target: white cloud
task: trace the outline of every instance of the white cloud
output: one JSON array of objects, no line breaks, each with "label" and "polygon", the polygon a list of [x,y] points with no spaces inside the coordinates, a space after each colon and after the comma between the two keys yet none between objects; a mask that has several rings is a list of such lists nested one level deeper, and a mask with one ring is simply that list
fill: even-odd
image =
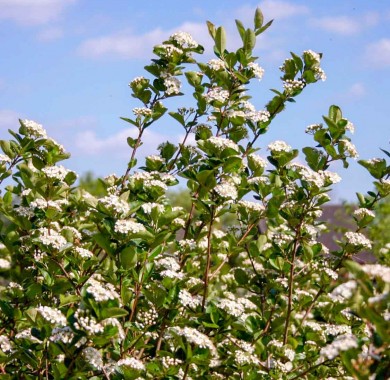
[{"label": "white cloud", "polygon": [[370,44],[366,47],[365,52],[365,59],[368,64],[379,68],[390,67],[390,38],[383,38],[376,42]]},{"label": "white cloud", "polygon": [[11,110],[3,109],[4,110],[0,110],[0,135],[3,137],[7,136],[8,132],[6,131],[9,129],[14,129],[12,130],[19,128],[19,124],[18,119],[21,117],[16,112]]},{"label": "white cloud", "polygon": [[[310,12],[309,8],[303,5],[298,5],[291,2],[284,1],[278,0],[265,0],[260,3],[260,7],[266,19],[283,19],[288,18],[299,15],[304,15]],[[252,11],[253,14],[253,8]]]},{"label": "white cloud", "polygon": [[355,35],[359,33],[363,30],[370,27],[374,26],[378,23],[380,19],[379,15],[373,12],[370,12],[358,17],[342,16],[336,16],[317,18],[313,18],[309,20],[309,24],[312,26],[332,33],[344,35]]},{"label": "white cloud", "polygon": [[[127,144],[127,137],[131,137],[136,138],[138,130],[135,128],[127,128],[107,137],[99,137],[94,130],[87,130],[76,135],[75,141],[75,145],[79,155],[81,154],[85,156],[98,156],[105,155],[106,157],[128,159],[131,149]],[[163,142],[172,139],[160,134],[146,130],[143,136],[143,141],[148,142],[141,146],[138,157],[157,153],[156,152],[157,146]]]},{"label": "white cloud", "polygon": [[347,92],[347,96],[354,99],[363,97],[366,93],[366,91],[365,86],[361,83],[356,83],[352,85]]},{"label": "white cloud", "polygon": [[185,22],[176,28],[169,30],[163,30],[159,28],[154,29],[147,33],[138,35],[133,32],[128,30],[119,32],[115,34],[88,39],[81,44],[78,49],[78,53],[85,57],[93,58],[106,56],[109,57],[129,59],[132,58],[142,58],[150,56],[154,45],[158,44],[165,40],[173,33],[177,31],[184,31],[189,33],[194,36],[198,43],[203,44],[209,44],[209,39],[206,25],[202,23]]},{"label": "white cloud", "polygon": [[0,0],[0,20],[10,20],[22,25],[38,25],[47,23],[57,19],[65,8],[78,0]]},{"label": "white cloud", "polygon": [[37,37],[39,41],[46,42],[50,42],[62,38],[64,34],[62,29],[58,27],[53,27],[51,28],[45,29],[38,33]]}]

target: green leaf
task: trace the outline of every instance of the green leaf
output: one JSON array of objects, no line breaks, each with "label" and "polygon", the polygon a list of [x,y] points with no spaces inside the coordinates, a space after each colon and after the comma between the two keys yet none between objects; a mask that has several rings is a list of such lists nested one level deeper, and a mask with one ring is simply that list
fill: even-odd
[{"label": "green leaf", "polygon": [[111,243],[110,240],[108,236],[102,233],[98,233],[94,235],[93,236],[93,240],[102,248],[108,253],[111,255],[115,254],[114,253],[114,249],[111,247]]},{"label": "green leaf", "polygon": [[206,21],[206,22],[210,36],[215,40],[216,34],[216,32],[215,25],[209,21]]},{"label": "green leaf", "polygon": [[113,318],[119,318],[128,315],[128,312],[124,309],[117,307],[112,307],[110,308],[103,308],[101,311],[101,315],[102,319]]},{"label": "green leaf", "polygon": [[254,31],[250,29],[247,29],[245,33],[244,45],[244,49],[247,53],[251,53],[256,43],[256,36]]},{"label": "green leaf", "polygon": [[256,36],[262,33],[266,30],[272,25],[273,21],[273,20],[270,21],[265,24],[265,25],[260,28],[261,29],[256,30]]},{"label": "green leaf", "polygon": [[222,27],[218,27],[215,37],[215,46],[218,52],[222,55],[223,55],[226,48],[226,33],[224,28]]},{"label": "green leaf", "polygon": [[121,264],[124,269],[130,269],[135,267],[137,263],[138,258],[136,250],[134,246],[129,246],[127,247],[126,247],[121,251],[119,255],[120,261]]},{"label": "green leaf", "polygon": [[127,137],[127,143],[129,146],[130,147],[134,149],[136,145],[137,141],[138,140],[130,137]]},{"label": "green leaf", "polygon": [[336,123],[342,119],[342,113],[341,109],[337,106],[335,105],[331,105],[333,106],[330,106],[328,114],[329,118],[335,123]]},{"label": "green leaf", "polygon": [[260,29],[262,27],[264,19],[263,15],[260,8],[257,8],[255,13],[254,22],[255,29]]},{"label": "green leaf", "polygon": [[237,28],[238,31],[243,42],[244,42],[245,38],[245,29],[241,21],[237,20],[235,20],[235,21]]}]

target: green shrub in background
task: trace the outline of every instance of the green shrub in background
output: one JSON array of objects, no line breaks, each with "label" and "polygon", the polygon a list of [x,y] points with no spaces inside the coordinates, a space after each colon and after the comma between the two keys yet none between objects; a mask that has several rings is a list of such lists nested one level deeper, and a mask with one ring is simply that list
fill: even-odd
[{"label": "green shrub in background", "polygon": [[[282,65],[281,87],[261,111],[254,107],[246,90],[250,81],[262,79],[263,71],[252,54],[258,36],[272,24],[264,24],[261,10],[256,11],[253,30],[235,22],[243,44],[237,51],[227,52],[224,29],[208,23],[216,57],[205,64],[193,56],[204,51],[188,33],[178,32],[154,49],[155,59],[145,68],[149,76],[135,78],[130,84],[133,96],[141,102],[133,117],[123,119],[138,128],[138,138],[128,138],[130,158],[125,174],[102,179],[105,195],[97,198],[75,184],[77,175],[58,163],[69,156],[37,123],[24,119],[10,141],[1,141],[0,179],[13,182],[4,189],[0,204],[1,214],[8,222],[1,228],[0,267],[6,282],[0,292],[0,379],[385,379],[389,377],[389,303],[390,267],[381,264],[359,265],[350,260],[356,252],[371,249],[371,242],[363,232],[374,219],[375,204],[390,193],[390,168],[384,158],[360,161],[375,178],[375,191],[358,196],[359,207],[354,213],[356,228],[345,233],[337,251],[330,252],[317,239],[326,226],[319,222],[322,206],[330,200],[328,193],[340,177],[328,169],[339,160],[347,167],[349,159],[358,156],[349,136],[354,127],[334,105],[322,122],[307,127],[315,146],[302,149],[307,166],[295,161],[300,152],[281,140],[264,147],[260,141],[277,115],[309,85],[325,78],[319,54],[309,50],[300,55],[293,54]],[[145,130],[158,124],[158,120],[167,113],[184,128],[185,136],[182,144],[163,143],[156,154],[146,158],[145,166],[137,169],[137,155]],[[178,184],[178,177],[185,180],[191,196],[190,210],[172,206],[165,192]],[[186,81],[193,95],[191,106],[168,111],[163,100],[181,95],[181,81]],[[233,227],[225,228],[219,221],[225,214],[234,219]],[[191,132],[195,134],[196,146],[185,144]],[[259,229],[260,219],[266,227]]]}]

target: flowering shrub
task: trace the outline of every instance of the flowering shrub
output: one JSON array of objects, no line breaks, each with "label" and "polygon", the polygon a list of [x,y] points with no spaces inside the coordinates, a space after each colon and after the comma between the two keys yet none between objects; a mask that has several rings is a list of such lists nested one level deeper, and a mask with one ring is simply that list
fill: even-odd
[{"label": "flowering shrub", "polygon": [[[331,106],[322,123],[310,125],[305,132],[313,135],[315,146],[302,149],[306,164],[296,160],[299,152],[282,140],[262,147],[260,136],[266,133],[274,118],[309,85],[325,78],[319,54],[309,50],[300,55],[292,54],[281,67],[282,85],[262,110],[255,109],[246,90],[251,80],[261,80],[264,72],[252,54],[257,37],[270,26],[257,9],[252,30],[236,22],[243,45],[235,52],[226,51],[225,29],[207,23],[217,57],[204,64],[193,57],[204,50],[188,33],[176,33],[154,49],[155,59],[145,68],[150,77],[139,77],[130,82],[131,94],[143,104],[133,110],[134,117],[123,119],[138,128],[137,138],[127,138],[131,156],[125,173],[120,177],[112,175],[102,179],[106,194],[98,199],[74,184],[78,175],[57,163],[69,157],[63,147],[48,137],[41,124],[21,119],[18,132],[10,131],[13,140],[1,141],[0,180],[8,179],[0,203],[4,223],[1,228],[0,269],[4,280],[0,295],[0,377],[6,379],[386,379],[389,375],[389,312],[390,268],[380,264],[360,265],[350,260],[355,254],[372,247],[363,230],[375,219],[374,209],[379,200],[390,194],[390,167],[383,158],[359,162],[375,177],[375,190],[358,196],[359,208],[353,213],[357,228],[344,234],[337,251],[330,252],[318,239],[327,226],[319,221],[322,206],[331,200],[328,194],[340,177],[328,168],[339,160],[345,167],[357,154],[349,136],[354,128],[337,106]],[[189,88],[194,100],[191,108],[182,107],[167,113],[186,131],[182,144],[161,143],[158,154],[147,157],[144,166],[137,169],[136,155],[146,129],[155,124],[167,111],[162,101],[181,94],[181,88]],[[172,206],[165,192],[178,183],[178,177],[185,180],[193,201],[190,210]],[[236,221],[228,228],[219,221],[227,213]],[[191,132],[195,135],[196,146],[186,144]]]}]

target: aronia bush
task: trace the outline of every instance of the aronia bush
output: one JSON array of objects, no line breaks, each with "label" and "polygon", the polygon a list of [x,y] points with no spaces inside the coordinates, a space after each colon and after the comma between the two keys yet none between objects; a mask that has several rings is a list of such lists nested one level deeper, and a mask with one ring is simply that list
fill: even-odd
[{"label": "aronia bush", "polygon": [[[383,157],[359,162],[374,176],[374,190],[358,197],[358,209],[352,214],[357,225],[338,242],[339,249],[330,252],[318,239],[327,226],[319,220],[322,208],[330,199],[328,193],[341,177],[331,169],[337,161],[348,167],[349,160],[358,156],[350,137],[354,127],[337,106],[330,106],[328,114],[305,129],[314,138],[314,145],[305,147],[298,162],[298,151],[280,139],[265,147],[260,140],[279,113],[309,85],[325,79],[320,54],[309,50],[290,56],[281,67],[281,84],[263,109],[256,109],[247,90],[249,82],[262,80],[264,72],[253,53],[257,37],[269,27],[259,9],[255,13],[253,29],[236,22],[242,45],[237,51],[227,51],[224,28],[208,23],[216,57],[205,63],[194,58],[204,50],[188,33],[178,32],[154,49],[155,58],[146,68],[147,76],[135,78],[130,84],[133,97],[141,102],[129,118],[122,118],[139,130],[136,138],[128,137],[129,161],[125,174],[103,178],[105,195],[98,199],[75,184],[77,174],[58,163],[69,157],[63,147],[47,136],[43,127],[34,121],[21,120],[18,132],[10,131],[11,141],[1,141],[0,180],[4,182],[0,204],[2,218],[0,256],[0,266],[3,282],[0,295],[0,379],[385,379],[389,377],[390,315],[389,311],[390,267],[378,264],[360,265],[351,260],[356,253],[372,248],[364,230],[374,221],[376,204],[390,193],[390,167]],[[147,157],[143,167],[137,167],[137,154],[147,128],[153,128],[165,113],[184,128],[182,144],[162,143],[155,155]],[[179,177],[185,182],[193,200],[190,210],[172,206],[165,192],[178,184]],[[193,96],[189,106],[168,111],[163,101],[181,95],[182,80]],[[225,214],[235,221],[227,226],[220,222]],[[191,133],[195,136],[196,146],[187,144]]]}]

